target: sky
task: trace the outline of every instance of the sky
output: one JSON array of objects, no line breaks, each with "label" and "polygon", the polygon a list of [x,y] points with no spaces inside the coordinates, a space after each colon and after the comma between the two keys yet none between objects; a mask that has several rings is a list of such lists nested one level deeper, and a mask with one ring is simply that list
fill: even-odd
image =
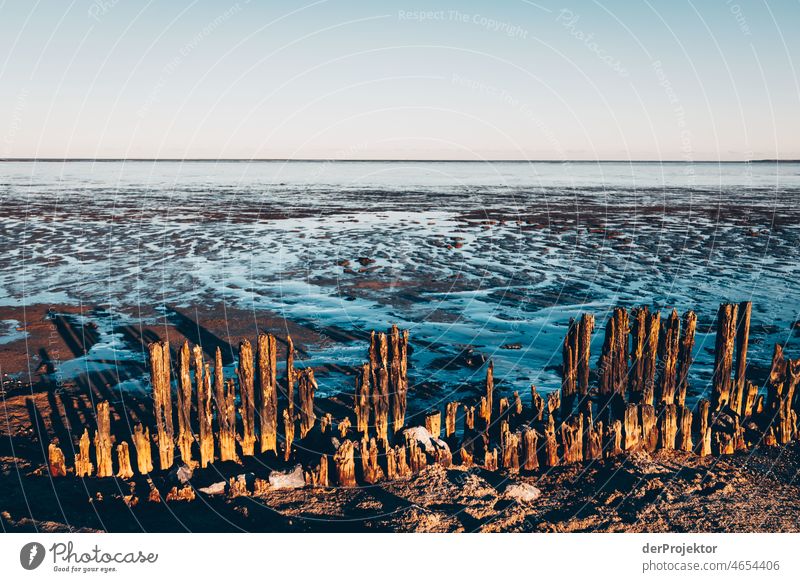
[{"label": "sky", "polygon": [[721,160],[800,158],[800,0],[738,0],[468,1],[264,1],[0,0],[0,158],[85,158],[518,159]]}]

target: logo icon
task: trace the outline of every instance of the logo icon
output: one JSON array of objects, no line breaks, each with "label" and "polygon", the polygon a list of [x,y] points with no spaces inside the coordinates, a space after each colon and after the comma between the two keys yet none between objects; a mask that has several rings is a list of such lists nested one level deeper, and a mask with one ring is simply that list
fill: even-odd
[{"label": "logo icon", "polygon": [[37,542],[30,542],[23,546],[20,552],[20,562],[23,568],[27,570],[33,570],[41,565],[45,557],[46,552],[44,546]]}]

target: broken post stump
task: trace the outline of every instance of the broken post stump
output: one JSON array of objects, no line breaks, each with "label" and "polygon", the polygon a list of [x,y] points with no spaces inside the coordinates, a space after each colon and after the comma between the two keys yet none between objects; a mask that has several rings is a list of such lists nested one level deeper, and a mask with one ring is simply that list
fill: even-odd
[{"label": "broken post stump", "polygon": [[108,401],[104,401],[97,404],[97,429],[95,433],[94,443],[95,447],[97,466],[97,477],[113,477],[112,460],[112,445],[110,431],[110,413]]},{"label": "broken post stump", "polygon": [[58,441],[57,439],[49,444],[48,449],[49,472],[52,477],[63,477],[67,475],[65,457],[62,451],[58,445]]},{"label": "broken post stump", "polygon": [[314,396],[317,389],[317,383],[314,377],[313,369],[309,368],[305,368],[299,372],[298,381],[298,389],[300,408],[300,437],[303,438],[309,433],[314,426],[316,421],[316,415],[314,409]]},{"label": "broken post stump", "polygon": [[124,441],[116,446],[119,469],[116,476],[122,479],[129,479],[133,477],[134,473],[131,466],[130,460],[128,443]]},{"label": "broken post stump", "polygon": [[660,361],[657,389],[656,402],[660,404],[674,404],[676,395],[677,362],[680,344],[680,319],[677,312],[674,308],[661,328],[661,336],[659,342],[659,363]]},{"label": "broken post stump", "polygon": [[140,474],[145,475],[149,474],[153,469],[150,435],[149,428],[145,427],[139,422],[134,428],[133,438],[137,456],[137,467]]},{"label": "broken post stump", "polygon": [[439,438],[441,434],[441,413],[437,411],[426,415],[425,420],[425,426],[426,430],[430,433],[432,437]]},{"label": "broken post stump", "polygon": [[714,412],[718,411],[729,404],[730,400],[733,381],[731,377],[734,347],[736,336],[737,316],[738,308],[737,304],[720,304],[717,319],[717,328],[715,346],[715,358],[712,382],[712,399],[711,404]]},{"label": "broken post stump", "polygon": [[188,341],[184,341],[181,347],[178,360],[179,368],[177,392],[178,434],[178,448],[180,452],[182,462],[189,466],[193,465],[191,450],[194,439],[191,423],[192,395],[192,386],[190,369],[191,365],[190,352]]},{"label": "broken post stump", "polygon": [[688,310],[683,314],[682,334],[679,346],[676,373],[676,404],[681,405],[685,405],[686,395],[689,387],[688,374],[693,361],[693,356],[692,354],[694,346],[697,317],[694,311]]},{"label": "broken post stump", "polygon": [[278,412],[277,354],[277,339],[272,334],[260,333],[257,340],[257,360],[260,431],[260,453],[271,452],[277,454]]},{"label": "broken post stump", "polygon": [[194,352],[195,368],[195,377],[197,388],[197,405],[199,432],[200,464],[201,468],[205,468],[214,461],[214,438],[212,424],[212,394],[210,364],[204,364],[200,346],[195,346]]},{"label": "broken post stump", "polygon": [[92,475],[94,467],[90,459],[90,439],[88,429],[85,428],[79,442],[79,452],[75,456],[75,472],[77,477],[89,477]]},{"label": "broken post stump", "polygon": [[243,429],[241,441],[242,456],[253,456],[256,438],[255,431],[254,364],[251,342],[244,338],[239,344],[239,360],[236,374],[238,378],[241,402],[240,414],[242,419],[242,425]]},{"label": "broken post stump", "polygon": [[346,440],[341,443],[334,456],[334,462],[337,484],[342,487],[353,487],[357,486],[355,474],[354,451],[354,444],[351,440]]},{"label": "broken post stump", "polygon": [[154,402],[160,465],[161,470],[167,470],[172,467],[174,460],[174,436],[172,416],[172,406],[170,376],[170,354],[168,342],[158,341],[148,345],[151,380]]},{"label": "broken post stump", "polygon": [[363,435],[367,435],[369,426],[371,405],[370,388],[370,364],[364,363],[356,376],[355,399],[355,411],[357,432]]},{"label": "broken post stump", "polygon": [[445,419],[445,436],[448,440],[455,435],[456,429],[456,420],[458,408],[460,403],[456,401],[454,402],[449,402],[446,404]]}]

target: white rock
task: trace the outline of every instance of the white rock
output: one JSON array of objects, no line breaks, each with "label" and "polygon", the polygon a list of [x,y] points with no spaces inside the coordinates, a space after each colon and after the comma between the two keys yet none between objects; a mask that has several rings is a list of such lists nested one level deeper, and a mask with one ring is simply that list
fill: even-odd
[{"label": "white rock", "polygon": [[534,486],[526,483],[514,483],[507,487],[504,492],[505,497],[521,502],[533,502],[541,496],[541,491]]},{"label": "white rock", "polygon": [[427,454],[434,455],[437,449],[445,449],[449,451],[449,447],[446,442],[438,438],[434,438],[426,428],[422,426],[415,426],[404,430],[403,434],[406,439],[414,439],[420,444]]},{"label": "white rock", "polygon": [[227,484],[225,481],[221,481],[212,484],[206,487],[201,488],[197,489],[202,493],[209,495],[217,495],[224,494],[226,489]]},{"label": "white rock", "polygon": [[302,466],[298,464],[290,471],[272,471],[269,476],[269,480],[270,486],[276,489],[293,489],[305,487],[305,481]]}]

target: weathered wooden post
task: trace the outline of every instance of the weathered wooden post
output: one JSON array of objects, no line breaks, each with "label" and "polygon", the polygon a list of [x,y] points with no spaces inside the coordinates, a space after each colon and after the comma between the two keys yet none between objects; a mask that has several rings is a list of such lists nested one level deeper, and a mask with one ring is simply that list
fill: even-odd
[{"label": "weathered wooden post", "polygon": [[736,363],[733,389],[732,389],[730,406],[736,413],[741,415],[746,381],[746,377],[747,355],[752,308],[752,304],[748,301],[739,303],[738,310],[736,340]]},{"label": "weathered wooden post", "polygon": [[699,420],[698,424],[699,442],[697,446],[697,454],[702,457],[711,455],[711,438],[710,415],[710,402],[706,399],[700,399],[698,406],[698,410]]},{"label": "weathered wooden post", "polygon": [[441,414],[439,411],[435,411],[426,415],[425,420],[425,427],[428,432],[435,438],[439,438],[441,434]]},{"label": "weathered wooden post", "polygon": [[523,429],[522,436],[523,460],[522,468],[527,471],[533,471],[538,469],[539,465],[537,453],[538,443],[538,434],[533,428],[527,427]]},{"label": "weathered wooden post", "polygon": [[75,456],[75,469],[76,477],[89,477],[92,475],[94,467],[90,459],[90,439],[88,429],[85,428],[79,443],[79,452]]},{"label": "weathered wooden post", "polygon": [[328,467],[328,460],[326,454],[321,455],[319,463],[316,469],[311,469],[305,472],[304,475],[306,484],[313,487],[319,487],[323,488],[329,486]]},{"label": "weathered wooden post", "polygon": [[562,423],[560,428],[563,448],[563,460],[565,464],[580,462],[583,460],[583,422],[582,415],[572,416]]},{"label": "weathered wooden post", "polygon": [[302,439],[309,433],[314,426],[316,421],[316,415],[314,409],[314,396],[318,386],[314,376],[313,368],[304,368],[300,373],[298,377],[298,388],[300,407],[300,435]]},{"label": "weathered wooden post", "polygon": [[464,415],[465,430],[475,430],[475,406],[465,406],[465,417]]},{"label": "weathered wooden post", "polygon": [[578,325],[574,318],[570,318],[568,330],[562,345],[562,381],[561,386],[562,398],[562,417],[566,418],[571,413],[577,391],[578,362],[579,340]]},{"label": "weathered wooden post", "polygon": [[605,438],[604,449],[606,457],[616,456],[622,453],[622,435],[623,429],[621,420],[614,420],[607,425]]},{"label": "weathered wooden post", "polygon": [[678,406],[678,420],[677,443],[677,449],[681,451],[691,452],[693,450],[692,433],[692,418],[693,416],[691,410],[685,406]]},{"label": "weathered wooden post", "polygon": [[378,447],[375,437],[370,438],[365,435],[362,439],[361,444],[361,453],[362,469],[365,482],[369,484],[375,484],[385,476],[378,462]]},{"label": "weathered wooden post", "polygon": [[375,428],[378,439],[384,443],[388,443],[388,416],[390,404],[389,399],[389,387],[388,372],[385,367],[381,367],[373,376],[376,380],[372,396],[373,402],[373,413],[375,420]]},{"label": "weathered wooden post", "polygon": [[677,378],[676,383],[676,403],[679,405],[685,405],[686,395],[689,387],[688,374],[693,361],[693,356],[692,354],[694,346],[697,317],[694,311],[689,310],[683,314],[683,330],[678,352],[677,369],[676,374]]},{"label": "weathered wooden post", "polygon": [[295,432],[295,420],[288,409],[283,411],[284,429],[285,442],[284,443],[284,461],[288,462],[290,460],[292,453],[292,448]]},{"label": "weathered wooden post", "polygon": [[628,312],[623,308],[615,308],[607,323],[603,347],[600,359],[598,372],[599,378],[600,410],[607,415],[611,415],[610,404],[613,396],[617,395],[624,400],[628,379],[628,359],[629,355],[628,336],[630,330]]},{"label": "weathered wooden post", "polygon": [[192,393],[192,388],[190,368],[190,351],[188,341],[184,341],[179,352],[179,369],[177,393],[178,439],[178,448],[180,452],[182,462],[190,466],[193,465],[191,449],[194,439],[191,423]]},{"label": "weathered wooden post", "polygon": [[97,463],[97,477],[113,477],[112,460],[112,445],[110,431],[110,413],[108,401],[104,401],[97,404],[97,429],[95,433],[94,443],[95,447]]},{"label": "weathered wooden post", "polygon": [[334,456],[334,462],[338,485],[342,487],[354,487],[357,485],[355,475],[354,450],[354,444],[351,440],[346,440],[341,443]]},{"label": "weathered wooden post", "polygon": [[218,413],[219,441],[220,459],[222,462],[231,461],[239,461],[236,451],[236,421],[235,398],[235,384],[231,378],[226,381],[222,380],[220,399],[218,402]]},{"label": "weathered wooden post", "polygon": [[674,451],[677,437],[677,412],[676,405],[669,404],[664,406],[659,419],[660,427],[660,438],[659,445],[661,449]]},{"label": "weathered wooden post", "polygon": [[531,406],[532,410],[531,413],[533,421],[541,422],[543,419],[544,413],[546,406],[543,397],[538,393],[537,388],[533,385],[531,385]]},{"label": "weathered wooden post", "polygon": [[361,369],[356,376],[355,399],[355,411],[357,432],[363,435],[367,435],[369,426],[371,405],[370,384],[370,365],[366,363],[362,365]]},{"label": "weathered wooden post", "polygon": [[409,335],[407,330],[400,332],[397,326],[393,325],[389,333],[389,365],[391,421],[394,432],[401,430],[404,426],[407,405],[408,377],[407,372],[407,356]]},{"label": "weathered wooden post", "polygon": [[558,448],[553,417],[551,415],[547,422],[544,433],[544,440],[545,438],[542,462],[542,466],[547,467],[553,467],[557,466],[559,462],[558,453]]},{"label": "weathered wooden post", "polygon": [[129,452],[129,448],[127,442],[123,441],[116,447],[119,468],[116,476],[121,479],[129,479],[133,477],[134,473],[131,466]]},{"label": "weathered wooden post", "polygon": [[625,410],[624,419],[623,450],[628,451],[634,450],[639,447],[642,433],[639,421],[639,406],[633,403],[628,403]]},{"label": "weathered wooden post", "polygon": [[643,447],[647,452],[652,453],[657,449],[658,443],[658,433],[655,409],[652,405],[645,404],[641,404],[639,408],[642,433],[642,441]]},{"label": "weathered wooden post", "polygon": [[591,345],[591,338],[594,330],[595,322],[594,316],[589,314],[584,314],[581,316],[578,334],[578,353],[577,368],[578,392],[582,398],[588,394],[589,388]]},{"label": "weathered wooden post", "polygon": [[62,451],[58,445],[58,441],[57,439],[49,444],[48,449],[49,470],[52,477],[63,477],[67,475],[65,457]]},{"label": "weathered wooden post", "polygon": [[445,426],[445,436],[448,440],[455,435],[456,429],[456,421],[458,408],[460,403],[456,401],[446,403]]},{"label": "weathered wooden post", "polygon": [[149,344],[149,359],[154,401],[160,465],[161,470],[167,470],[172,467],[174,460],[174,436],[172,414],[172,406],[170,376],[170,354],[168,342],[159,341]]},{"label": "weathered wooden post", "polygon": [[199,346],[195,346],[194,352],[195,368],[195,379],[197,387],[197,405],[199,430],[200,468],[205,468],[214,461],[214,438],[212,424],[212,397],[211,374],[209,364],[203,362],[202,351]]},{"label": "weathered wooden post", "polygon": [[501,423],[502,465],[504,469],[510,472],[518,472],[520,467],[519,451],[520,443],[519,434],[510,431],[509,425],[508,421],[504,420]]},{"label": "weathered wooden post", "polygon": [[134,428],[133,440],[137,455],[137,467],[140,474],[145,475],[149,474],[153,469],[150,435],[149,428],[145,427],[139,422]]},{"label": "weathered wooden post", "polygon": [[248,339],[243,339],[239,344],[239,360],[236,372],[239,384],[241,403],[241,414],[243,429],[241,442],[242,454],[246,456],[253,456],[256,441],[255,428],[254,365],[252,347]]},{"label": "weathered wooden post", "polygon": [[713,411],[719,411],[725,406],[729,405],[733,380],[731,376],[734,347],[736,335],[737,316],[738,306],[734,304],[721,304],[718,312],[715,351],[715,359],[712,383],[712,405]]},{"label": "weathered wooden post", "polygon": [[485,395],[482,397],[479,409],[479,416],[482,421],[482,430],[487,431],[491,425],[492,412],[493,408],[493,393],[494,389],[493,368],[493,363],[490,359],[487,368],[485,383]]},{"label": "weathered wooden post", "polygon": [[660,365],[660,373],[658,379],[658,389],[657,402],[663,404],[675,404],[677,363],[680,340],[680,319],[677,312],[674,308],[663,326],[659,345]]},{"label": "weathered wooden post", "polygon": [[647,307],[636,307],[631,310],[631,328],[630,335],[631,339],[630,358],[631,358],[628,385],[632,402],[641,402],[644,390],[645,364],[645,347],[647,343],[648,335],[648,317],[649,311]]},{"label": "weathered wooden post", "polygon": [[594,422],[589,414],[584,414],[585,437],[584,435],[585,460],[590,461],[602,459],[603,455],[603,425],[602,421]]},{"label": "weathered wooden post", "polygon": [[270,451],[277,454],[278,408],[277,357],[277,340],[272,334],[260,333],[257,340],[257,368],[259,384],[260,449],[261,454]]},{"label": "weathered wooden post", "polygon": [[294,418],[294,386],[295,380],[294,359],[295,351],[293,341],[290,335],[287,334],[286,371],[286,388],[287,406],[290,416]]}]

